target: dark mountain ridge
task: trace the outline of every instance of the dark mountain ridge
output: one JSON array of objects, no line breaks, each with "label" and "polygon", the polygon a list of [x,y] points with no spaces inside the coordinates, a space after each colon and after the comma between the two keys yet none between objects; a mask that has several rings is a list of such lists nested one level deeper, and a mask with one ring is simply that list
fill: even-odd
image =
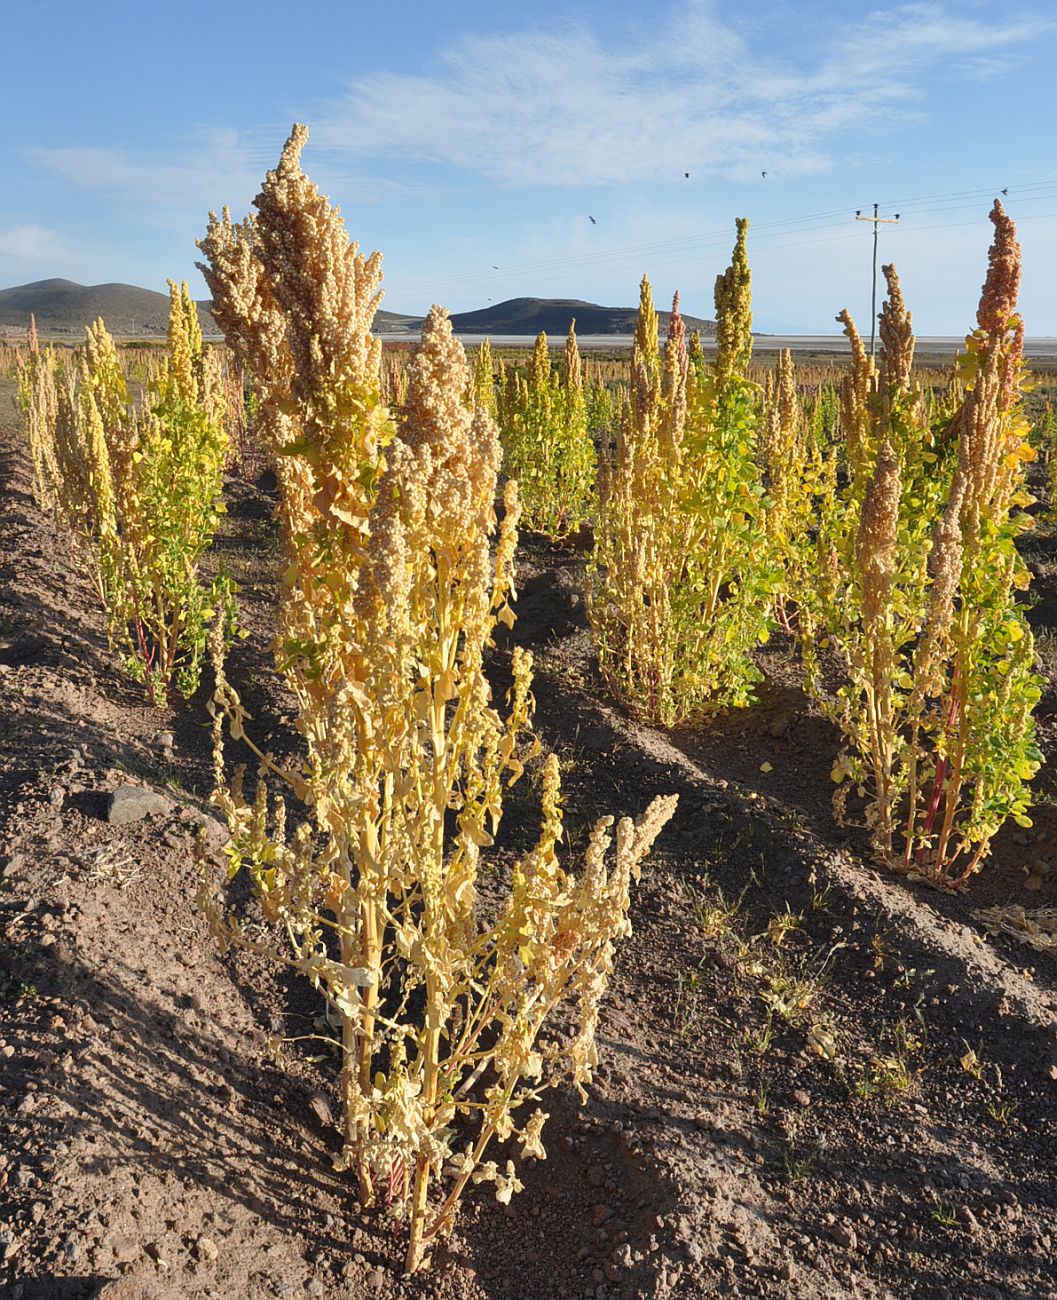
[{"label": "dark mountain ridge", "polygon": [[[169,308],[169,295],[122,283],[114,283],[86,286],[64,279],[49,279],[0,290],[0,325],[26,328],[31,314],[36,318],[38,328],[44,335],[79,335],[85,326],[101,316],[112,334],[126,336],[165,335]],[[216,328],[209,311],[209,303],[198,302],[199,317],[204,334],[216,334]]]},{"label": "dark mountain ridge", "polygon": [[[634,333],[638,307],[607,307],[577,299],[544,299],[533,297],[519,297],[470,312],[453,313],[451,318],[455,332],[503,335],[535,335],[542,331],[550,335],[565,336],[573,319],[578,334],[627,336]],[[712,321],[683,315],[688,331],[699,330],[703,336],[712,336],[715,327]],[[670,312],[660,311],[659,316],[662,333],[666,331]]]},{"label": "dark mountain ridge", "polygon": [[[126,337],[163,336],[166,330],[169,300],[167,294],[120,283],[85,286],[66,279],[50,279],[0,290],[0,326],[25,330],[32,314],[42,334],[79,336],[86,325],[101,316],[113,335]],[[610,308],[581,300],[519,297],[473,311],[452,314],[452,324],[458,333],[533,336],[542,331],[555,336],[564,336],[574,318],[578,334],[626,336],[634,333],[637,307]],[[418,336],[424,318],[379,310],[375,324],[376,332],[386,336]],[[208,300],[197,303],[202,328],[205,335],[217,335]],[[686,327],[708,337],[714,333],[713,322],[686,315]],[[669,312],[658,312],[662,331],[666,330]]]}]

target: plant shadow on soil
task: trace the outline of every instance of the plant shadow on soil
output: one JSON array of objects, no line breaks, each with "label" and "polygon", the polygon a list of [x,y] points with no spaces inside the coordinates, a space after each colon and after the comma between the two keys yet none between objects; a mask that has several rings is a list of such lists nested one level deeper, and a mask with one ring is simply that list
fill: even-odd
[{"label": "plant shadow on soil", "polygon": [[[295,1236],[303,1253],[330,1251],[342,1265],[342,1229],[325,1226],[322,1211],[306,1214],[306,1208],[329,1206],[358,1221],[356,1252],[369,1267],[389,1267],[401,1242],[382,1215],[358,1213],[349,1179],[329,1171],[327,1155],[337,1152],[337,1134],[314,1118],[311,1087],[277,1069],[263,1069],[211,1023],[193,996],[179,996],[169,1016],[141,995],[151,975],[115,959],[101,977],[92,967],[58,960],[29,971],[41,992],[76,989],[77,1002],[90,1008],[88,1029],[106,1026],[100,1047],[83,1052],[67,1071],[52,1071],[42,1085],[61,1117],[49,1122],[33,1112],[26,1122],[38,1151],[62,1142],[79,1147],[78,1174],[85,1184],[121,1186],[135,1208],[142,1182],[154,1191],[171,1187],[174,1219],[181,1215],[179,1185],[207,1201],[216,1225],[259,1219],[285,1237]],[[592,1243],[579,1175],[530,1161],[518,1170],[526,1186],[524,1204],[534,1206],[531,1232],[521,1225],[511,1241],[512,1219],[475,1205],[459,1224],[459,1244],[453,1261],[443,1244],[435,1251],[437,1272],[465,1258],[489,1259],[527,1252],[530,1264],[541,1262],[554,1238]],[[644,1162],[632,1162],[618,1135],[596,1130],[587,1144],[591,1161],[608,1165],[604,1195],[631,1219],[642,1218],[641,1235],[672,1202]],[[552,1108],[547,1144],[559,1150],[583,1145],[576,1106],[565,1096]],[[93,1294],[86,1278],[38,1277],[24,1295],[72,1297]],[[487,1270],[478,1274],[481,1295],[509,1295],[500,1267],[491,1279]],[[144,1218],[168,1218],[169,1209],[146,1206]],[[252,1006],[255,991],[240,989]]]},{"label": "plant shadow on soil", "polygon": [[[178,824],[113,829],[98,820],[105,782],[128,772],[155,785],[171,778],[175,803],[202,814],[210,782],[209,721],[203,705],[151,711],[110,660],[94,604],[28,501],[23,470],[7,459],[9,512],[0,531],[9,587],[0,691],[8,690],[0,803],[27,865],[0,897],[30,909],[9,974],[20,997],[0,1000],[4,1033],[21,1048],[3,1073],[6,1149],[43,1177],[39,1155],[62,1141],[77,1153],[65,1187],[54,1189],[27,1261],[24,1300],[79,1300],[122,1266],[102,1249],[91,1272],[48,1248],[95,1206],[114,1232],[194,1261],[185,1226],[217,1236],[225,1280],[183,1270],[170,1278],[196,1296],[299,1295],[307,1273],[324,1279],[328,1297],[366,1294],[370,1271],[382,1270],[381,1294],[496,1300],[510,1296],[829,1295],[943,1294],[972,1270],[980,1296],[1041,1296],[1057,1219],[1052,1089],[1043,1072],[1053,1047],[1054,964],[1038,959],[1033,982],[1018,977],[1029,956],[1015,942],[967,934],[974,898],[948,898],[881,874],[864,861],[856,834],[834,834],[827,795],[835,735],[807,713],[778,652],[761,708],[674,738],[640,726],[608,702],[589,653],[580,589],[581,552],[524,539],[517,626],[493,657],[498,698],[513,642],[538,653],[536,728],[564,765],[567,861],[574,864],[597,815],[641,811],[655,793],[679,792],[681,808],[646,866],[598,1028],[602,1063],[586,1108],[566,1089],[545,1096],[547,1160],[518,1167],[526,1188],[508,1211],[472,1190],[449,1247],[436,1249],[433,1269],[411,1284],[399,1281],[400,1242],[383,1216],[358,1214],[348,1177],[330,1170],[337,1137],[312,1100],[333,1088],[335,1063],[295,1043],[273,1060],[265,1035],[303,1033],[321,1009],[313,993],[245,955],[219,959],[187,901],[196,873]],[[267,485],[233,485],[218,556],[240,583],[249,639],[232,647],[231,673],[255,716],[256,735],[281,752],[296,752],[290,708],[270,661],[275,581]],[[811,1020],[767,1012],[770,975],[815,975],[818,1013],[842,1044],[835,1063],[807,1049]],[[887,1103],[857,1098],[903,1024],[929,1041],[908,1055],[910,1083]],[[510,792],[495,891],[539,824],[532,772]],[[136,857],[141,872],[125,886],[91,880],[89,850],[107,843]],[[87,745],[94,774],[55,811],[47,803],[70,751]],[[694,909],[718,891],[740,904],[728,938],[708,939]],[[36,917],[61,895],[81,913],[45,951]],[[784,910],[801,918],[778,961],[757,937]],[[997,853],[998,891],[1014,889],[1017,843]],[[932,1219],[933,1203],[976,1216],[953,1229]],[[57,1004],[70,1009],[67,1041],[44,1031]],[[175,759],[162,761],[150,737],[162,728],[175,732]],[[980,1050],[983,1082],[958,1065],[968,1041]],[[9,1194],[27,1219],[42,1183]],[[1008,1126],[987,1118],[996,1102],[1016,1110]],[[853,1224],[859,1244],[843,1247],[833,1234]],[[245,886],[237,881],[231,899],[250,915]],[[31,1082],[41,1103],[22,1114]]]}]

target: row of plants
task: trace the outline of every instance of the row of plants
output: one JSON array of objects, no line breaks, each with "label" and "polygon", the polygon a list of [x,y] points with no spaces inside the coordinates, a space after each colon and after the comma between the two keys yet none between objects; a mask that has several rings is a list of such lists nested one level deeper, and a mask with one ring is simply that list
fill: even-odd
[{"label": "row of plants", "polygon": [[208,625],[215,617],[225,629],[231,626],[231,583],[223,577],[207,583],[200,569],[223,510],[223,471],[229,453],[225,383],[218,352],[204,349],[197,310],[186,287],[171,282],[167,352],[150,365],[135,400],[116,346],[101,319],[88,326],[82,349],[62,353],[41,347],[33,325],[26,354],[18,359],[18,402],[30,449],[36,502],[69,534],[104,607],[110,640],[131,675],[144,685],[152,703],[164,701],[173,691],[187,698],[197,689],[206,655]]},{"label": "row of plants", "polygon": [[[712,363],[687,342],[676,296],[663,349],[648,279],[643,281],[628,389],[611,434],[599,438],[597,485],[591,486],[587,452],[568,503],[593,532],[586,577],[586,608],[600,668],[612,692],[637,714],[668,726],[750,702],[762,677],[758,648],[779,628],[799,645],[805,687],[845,741],[834,768],[835,810],[842,821],[862,819],[875,854],[892,868],[958,886],[982,866],[996,833],[1008,818],[1029,827],[1030,782],[1041,762],[1031,713],[1042,694],[1023,594],[1030,578],[1016,542],[1032,524],[1025,466],[1035,457],[1026,411],[1022,324],[1016,310],[1021,258],[1013,224],[997,201],[991,215],[995,231],[976,326],[946,383],[915,372],[912,323],[894,266],[884,267],[888,292],[880,317],[881,365],[870,359],[848,311],[840,313],[853,359],[838,388],[819,383],[808,398],[787,352],[761,385],[753,380],[747,222],[740,222],[731,265],[715,284],[716,346]],[[504,426],[511,455],[540,504],[561,499],[560,452],[567,427],[541,337],[528,383],[519,381]],[[558,511],[550,504],[533,517],[532,526],[559,537]],[[591,435],[580,426],[577,446]]]},{"label": "row of plants", "polygon": [[[211,214],[201,263],[231,365],[224,383],[219,352],[204,348],[191,296],[172,284],[168,347],[136,399],[101,321],[69,362],[31,340],[18,385],[39,500],[76,537],[127,662],[155,700],[196,689],[208,647],[212,668],[216,798],[231,830],[228,876],[248,875],[267,923],[249,925],[203,857],[199,901],[222,948],[246,948],[304,976],[326,1000],[340,1071],[342,1166],[356,1175],[361,1201],[407,1219],[409,1271],[450,1226],[467,1184],[489,1182],[502,1202],[520,1187],[514,1162],[492,1158],[494,1138],[542,1159],[543,1092],[567,1079],[582,1091],[592,1080],[598,1014],[642,860],[675,809],[675,796],[656,798],[638,820],[598,819],[574,871],[559,859],[563,825],[559,762],[532,738],[532,656],[515,648],[506,703],[496,700],[484,664],[499,624],[511,627],[518,522],[559,537],[589,529],[585,606],[603,677],[626,707],[665,726],[751,701],[761,676],[757,649],[779,628],[800,643],[805,685],[845,738],[834,772],[841,816],[861,808],[876,854],[898,869],[956,885],[980,868],[996,830],[1010,817],[1027,824],[1028,783],[1040,764],[1030,713],[1039,696],[1017,539],[1029,523],[1022,328],[1015,312],[1020,250],[1000,204],[979,316],[956,379],[942,391],[914,380],[912,324],[893,267],[881,319],[882,363],[875,368],[846,312],[853,361],[838,392],[820,383],[808,402],[788,354],[761,386],[753,369],[747,222],[739,221],[731,264],[716,281],[716,352],[709,363],[673,303],[665,345],[645,278],[626,392],[601,377],[586,383],[573,329],[557,372],[541,335],[526,374],[480,349],[472,369],[443,309],[433,308],[408,364],[386,366],[371,327],[381,296],[381,260],[351,244],[341,217],[300,168],[307,130],[297,126],[244,221]],[[199,569],[220,515],[233,406],[277,478],[279,527],[277,669],[296,702],[301,756],[282,764],[259,746],[225,663],[232,623],[230,583],[206,584]],[[511,864],[496,846],[506,790],[535,761],[543,806],[537,842]],[[479,883],[508,861],[507,892],[485,905]],[[571,1028],[554,1028],[557,1008],[571,1012]]]},{"label": "row of plants", "polygon": [[[199,901],[222,948],[247,947],[303,974],[326,1000],[340,1067],[342,1167],[355,1172],[362,1202],[408,1220],[408,1270],[419,1268],[433,1240],[449,1230],[467,1184],[491,1183],[503,1203],[521,1186],[513,1161],[489,1158],[494,1138],[543,1159],[541,1095],[566,1079],[583,1093],[593,1074],[598,1014],[643,858],[675,809],[675,796],[655,799],[638,819],[599,817],[573,871],[558,860],[564,833],[558,757],[540,760],[541,822],[536,844],[516,861],[501,905],[485,907],[477,889],[502,819],[505,791],[540,752],[532,733],[532,656],[517,650],[505,708],[493,699],[484,658],[498,624],[512,625],[513,565],[521,507],[515,480],[506,480],[501,519],[495,510],[502,449],[488,403],[474,404],[469,363],[442,309],[431,312],[415,359],[398,374],[398,412],[384,401],[380,347],[369,332],[380,297],[380,256],[361,256],[338,214],[299,168],[306,131],[297,127],[245,222],[211,216],[203,266],[228,350],[204,349],[195,303],[173,283],[167,349],[126,364],[100,320],[75,352],[41,348],[34,328],[19,364],[18,396],[39,504],[71,538],[105,609],[111,641],[154,704],[194,692],[211,653],[216,778],[214,799],[229,820],[229,876],[246,873],[260,899],[265,929],[230,909],[203,849]],[[233,622],[233,584],[200,573],[221,512],[224,467],[247,470],[247,446],[276,469],[280,536],[277,668],[297,702],[302,757],[282,767],[256,745],[225,664]],[[561,406],[573,438],[586,427],[582,391],[574,375],[562,390],[511,383],[510,403],[525,417]],[[259,765],[251,796],[243,763],[229,769],[225,749],[236,741]],[[558,1007],[572,1010],[572,1028],[553,1026]]]}]

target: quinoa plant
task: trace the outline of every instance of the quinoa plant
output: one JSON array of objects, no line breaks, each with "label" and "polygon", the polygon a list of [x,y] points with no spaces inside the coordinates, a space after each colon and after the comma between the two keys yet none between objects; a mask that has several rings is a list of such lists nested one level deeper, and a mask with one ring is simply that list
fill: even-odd
[{"label": "quinoa plant", "polygon": [[18,374],[17,405],[29,448],[33,472],[33,492],[35,501],[42,511],[51,512],[57,507],[57,470],[54,445],[55,427],[58,414],[57,366],[52,349],[41,350],[35,317],[31,316],[26,355],[16,353],[16,362]]},{"label": "quinoa plant", "polygon": [[482,409],[493,419],[497,418],[498,408],[493,359],[490,340],[486,338],[479,346],[475,360],[472,382],[474,404]]},{"label": "quinoa plant", "polygon": [[[541,1093],[567,1077],[583,1090],[596,1062],[595,1029],[617,939],[628,931],[629,887],[649,846],[674,809],[675,798],[655,800],[639,823],[619,822],[612,865],[606,863],[612,817],[596,822],[577,875],[558,864],[562,819],[557,759],[543,764],[543,821],[537,844],[514,865],[510,888],[496,910],[482,907],[476,884],[502,817],[504,787],[520,775],[531,708],[531,656],[515,650],[506,709],[494,704],[483,660],[498,622],[510,624],[518,500],[515,483],[507,482],[502,522],[494,514],[501,445],[490,415],[465,403],[470,368],[443,309],[430,311],[398,423],[381,400],[379,350],[369,331],[380,296],[380,257],[365,257],[349,241],[339,214],[300,169],[306,129],[297,126],[256,201],[257,217],[236,236],[257,266],[231,256],[233,227],[212,220],[206,248],[231,344],[250,368],[289,375],[289,391],[272,394],[299,434],[281,453],[295,467],[279,478],[283,584],[276,662],[296,702],[305,758],[283,768],[245,736],[246,715],[225,673],[220,638],[215,636],[216,797],[231,827],[230,867],[250,876],[269,928],[250,927],[227,909],[205,869],[200,896],[221,944],[248,947],[302,974],[323,994],[339,1026],[342,1153],[337,1166],[355,1171],[362,1200],[409,1219],[408,1270],[419,1268],[432,1241],[449,1229],[466,1184],[490,1182],[504,1203],[521,1187],[514,1162],[486,1158],[491,1141],[515,1139],[524,1153],[543,1158]],[[257,795],[248,800],[240,771],[229,775],[224,761],[225,731],[258,754]],[[546,1027],[555,1008],[572,1001],[573,1027],[568,1033]],[[279,790],[304,810],[294,821]]]},{"label": "quinoa plant", "polygon": [[747,704],[760,674],[750,651],[768,637],[777,578],[766,542],[763,480],[756,460],[757,390],[743,377],[751,352],[751,313],[745,240],[747,223],[740,222],[731,268],[716,280],[718,350],[714,368],[692,379],[684,327],[675,299],[663,358],[659,355],[657,318],[648,281],[644,277],[632,363],[632,396],[619,421],[616,444],[602,466],[599,514],[587,585],[587,611],[601,668],[614,691],[629,707],[668,726],[706,709]]},{"label": "quinoa plant", "polygon": [[163,700],[173,689],[188,697],[197,687],[206,650],[207,628],[218,602],[227,607],[229,583],[223,578],[208,586],[198,571],[223,509],[221,494],[227,443],[223,428],[223,396],[217,359],[204,353],[196,308],[186,288],[170,283],[170,312],[167,356],[138,408],[132,404],[116,348],[101,319],[89,326],[78,362],[58,386],[50,441],[51,473],[58,507],[81,546],[106,613],[112,645],[120,649],[129,673],[144,684],[152,702]]},{"label": "quinoa plant", "polygon": [[566,341],[562,379],[552,372],[546,333],[537,336],[527,379],[516,378],[500,413],[506,473],[519,482],[524,525],[557,540],[575,532],[591,517],[596,471],[596,454],[588,426],[581,365],[573,321]]},{"label": "quinoa plant", "polygon": [[815,542],[811,531],[817,499],[829,491],[833,470],[830,445],[817,418],[808,416],[800,399],[792,353],[783,349],[772,377],[769,372],[762,405],[759,453],[767,490],[763,517],[774,566],[779,577],[774,602],[775,618],[786,632],[793,632],[804,584],[809,580]]},{"label": "quinoa plant", "polygon": [[[846,488],[832,495],[818,526],[819,544],[811,623],[804,640],[809,683],[844,733],[846,744],[834,768],[838,813],[846,809],[849,786],[864,796],[866,824],[879,857],[901,870],[918,872],[941,884],[961,885],[983,864],[995,833],[1009,816],[1028,826],[1029,787],[1040,760],[1031,713],[1041,693],[1033,667],[1033,641],[1018,594],[1029,582],[1015,542],[1031,521],[1023,509],[1032,502],[1024,483],[1025,464],[1034,456],[1023,411],[1022,323],[1015,312],[1021,255],[1012,224],[997,201],[991,215],[996,231],[977,321],[960,366],[960,406],[927,401],[911,382],[913,347],[911,324],[893,268],[885,267],[890,292],[880,319],[884,361],[876,376],[845,312],[855,359],[842,396],[848,479]],[[846,680],[832,696],[822,686],[812,637],[820,630],[845,664]]]}]

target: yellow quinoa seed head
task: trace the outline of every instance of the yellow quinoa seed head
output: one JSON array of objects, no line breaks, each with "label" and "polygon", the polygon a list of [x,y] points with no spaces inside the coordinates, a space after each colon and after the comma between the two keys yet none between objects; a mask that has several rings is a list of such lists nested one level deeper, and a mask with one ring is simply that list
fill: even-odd
[{"label": "yellow quinoa seed head", "polygon": [[578,347],[575,329],[575,319],[571,319],[565,346],[565,387],[571,391],[581,391],[583,387],[582,361]]},{"label": "yellow quinoa seed head", "polygon": [[714,293],[716,322],[716,374],[722,383],[736,375],[744,375],[752,355],[751,276],[747,253],[747,234],[749,223],[747,218],[737,218],[736,223],[737,234],[730,265],[716,280]]},{"label": "yellow quinoa seed head", "polygon": [[895,265],[886,265],[881,267],[887,283],[888,293],[879,316],[880,336],[883,351],[880,381],[883,389],[906,391],[910,388],[915,343],[912,327],[912,317],[904,301]]}]

